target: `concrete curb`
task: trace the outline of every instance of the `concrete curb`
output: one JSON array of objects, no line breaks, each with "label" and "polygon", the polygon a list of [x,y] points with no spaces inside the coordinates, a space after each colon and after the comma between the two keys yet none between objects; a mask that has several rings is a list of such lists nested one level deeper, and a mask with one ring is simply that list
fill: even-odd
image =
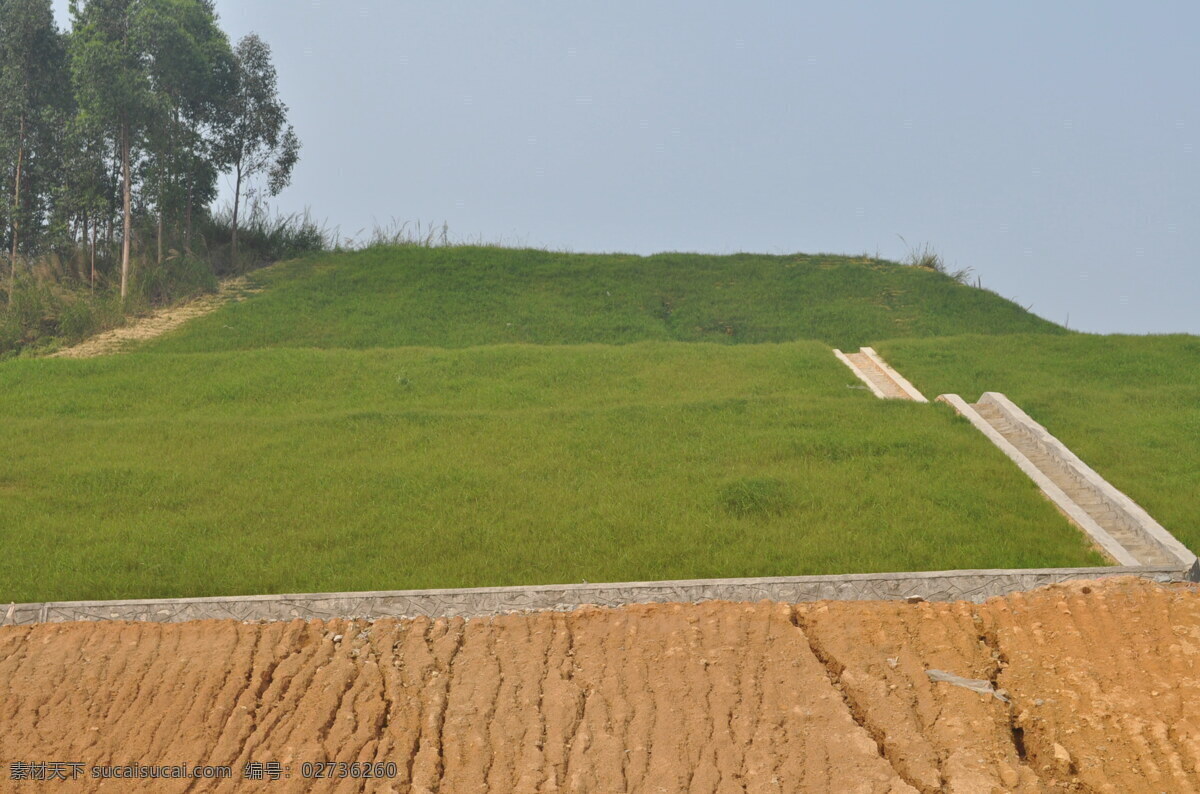
[{"label": "concrete curb", "polygon": [[1119,564],[1125,566],[1139,566],[1139,561],[1052,481],[1019,450],[998,432],[961,397],[955,394],[942,394],[936,400],[951,405],[958,413],[966,418],[996,446],[1016,464],[1069,519],[1083,530],[1101,549],[1104,553]]},{"label": "concrete curb", "polygon": [[710,600],[755,601],[764,599],[791,603],[820,600],[886,600],[921,599],[933,601],[968,600],[978,602],[996,596],[1071,580],[1136,576],[1161,582],[1200,581],[1200,563],[1192,566],[973,570],[732,579],[721,579],[433,590],[388,591],[137,600],[56,602],[13,604],[7,608],[3,625],[23,625],[48,622],[120,620],[156,622],[175,622],[203,619],[269,620],[322,619],[341,617],[482,617],[518,612],[573,609],[583,605],[616,606],[646,603],[697,602]]},{"label": "concrete curb", "polygon": [[993,405],[1033,438],[1038,445],[1070,471],[1073,477],[1096,491],[1109,506],[1149,540],[1162,548],[1185,565],[1192,565],[1198,557],[1130,498],[1112,485],[1079,458],[1059,440],[1004,395],[996,392],[985,392],[980,398],[979,402]]},{"label": "concrete curb", "polygon": [[872,347],[861,347],[860,352],[864,354],[882,370],[915,402],[928,403],[929,401],[915,386],[879,356]]}]

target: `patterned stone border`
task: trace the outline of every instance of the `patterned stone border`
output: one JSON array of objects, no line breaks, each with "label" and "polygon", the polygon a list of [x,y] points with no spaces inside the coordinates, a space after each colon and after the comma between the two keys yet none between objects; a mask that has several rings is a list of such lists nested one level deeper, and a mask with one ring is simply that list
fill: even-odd
[{"label": "patterned stone border", "polygon": [[111,601],[89,601],[13,604],[1,612],[4,626],[49,622],[114,620],[173,622],[202,619],[279,620],[349,617],[385,617],[450,616],[473,617],[542,610],[569,610],[586,604],[608,606],[643,603],[696,602],[710,600],[798,602],[820,600],[979,600],[1065,581],[1134,575],[1159,581],[1200,581],[1200,566],[972,570],[733,579],[722,579],[462,589],[362,592]]}]

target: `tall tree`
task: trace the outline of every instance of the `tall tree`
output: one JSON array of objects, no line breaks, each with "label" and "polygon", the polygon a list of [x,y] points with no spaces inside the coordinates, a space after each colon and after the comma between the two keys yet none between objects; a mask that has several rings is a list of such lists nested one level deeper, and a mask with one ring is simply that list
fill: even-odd
[{"label": "tall tree", "polygon": [[107,224],[119,203],[119,184],[111,167],[114,157],[111,142],[102,130],[88,127],[81,116],[76,116],[66,128],[67,142],[63,172],[56,207],[60,224],[66,225],[76,220],[81,229],[80,240],[87,252],[90,274],[89,282],[94,289],[97,275],[96,264],[96,250],[100,227]]},{"label": "tall tree", "polygon": [[206,150],[206,132],[233,88],[234,58],[227,37],[220,29],[211,5],[203,0],[141,0],[136,27],[144,41],[153,93],[158,109],[148,135],[150,159],[148,174],[157,216],[158,259],[162,260],[165,216],[169,213],[177,217],[184,206],[189,182],[197,173],[195,157]]},{"label": "tall tree", "polygon": [[226,132],[220,148],[221,161],[235,173],[235,191],[232,218],[232,257],[235,267],[238,259],[238,222],[241,197],[252,179],[259,174],[266,174],[268,195],[277,195],[290,181],[292,169],[298,160],[300,144],[292,126],[286,122],[287,106],[279,99],[276,71],[271,61],[270,47],[253,32],[240,39],[234,50],[236,87],[226,107],[223,122]]},{"label": "tall tree", "polygon": [[74,25],[70,40],[71,70],[80,111],[85,124],[101,126],[112,131],[119,157],[122,183],[122,215],[121,298],[126,298],[130,272],[130,250],[132,238],[132,199],[133,159],[144,143],[146,132],[153,122],[158,105],[153,94],[143,31],[138,28],[141,0],[70,0]]},{"label": "tall tree", "polygon": [[7,215],[10,238],[11,263],[9,297],[11,301],[22,240],[23,222],[41,214],[52,191],[49,176],[58,170],[54,160],[60,152],[57,130],[63,124],[70,101],[63,38],[55,24],[50,0],[0,0],[0,138],[10,170],[12,187]]}]

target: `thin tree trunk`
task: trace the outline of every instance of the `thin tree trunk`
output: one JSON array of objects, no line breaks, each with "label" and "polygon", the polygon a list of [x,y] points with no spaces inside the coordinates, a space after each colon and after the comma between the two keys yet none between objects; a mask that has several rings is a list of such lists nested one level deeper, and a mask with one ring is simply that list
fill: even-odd
[{"label": "thin tree trunk", "polygon": [[233,207],[232,222],[232,240],[231,244],[232,252],[232,258],[231,267],[236,272],[237,268],[238,246],[238,218],[240,195],[240,187],[242,179],[242,170],[240,161],[236,165],[235,198]]},{"label": "thin tree trunk", "polygon": [[13,200],[11,225],[12,229],[12,242],[10,280],[10,285],[8,295],[8,301],[11,306],[15,290],[18,253],[19,217],[20,209],[20,191],[22,172],[26,114],[21,114],[18,141],[18,153],[15,170]]},{"label": "thin tree trunk", "polygon": [[131,203],[130,131],[127,123],[122,126],[121,144],[122,148],[123,205],[123,229],[122,252],[121,287],[120,293],[123,303],[127,295],[127,287],[129,272],[131,238],[132,234]]},{"label": "thin tree trunk", "polygon": [[[106,247],[110,256],[112,255],[118,214],[117,209],[117,203],[112,201],[112,195],[109,196],[106,230]],[[112,174],[114,182],[120,179],[122,171],[121,147],[117,145],[114,149],[113,169]]]},{"label": "thin tree trunk", "polygon": [[90,278],[91,284],[91,290],[94,294],[96,275],[96,256],[97,234],[97,227],[98,219],[93,215],[91,226],[90,260],[91,268]]},{"label": "thin tree trunk", "polygon": [[188,194],[185,215],[184,250],[189,257],[192,253],[190,245],[190,241],[192,232],[192,217],[193,187],[189,181]]},{"label": "thin tree trunk", "polygon": [[[164,214],[163,207],[164,197],[167,192],[168,184],[171,178],[170,168],[162,163],[167,163],[173,146],[173,130],[169,128],[167,141],[166,152],[160,154],[159,181],[157,202],[157,262],[160,266],[164,259],[163,251],[164,245]],[[176,123],[178,123],[178,109],[174,113]]]},{"label": "thin tree trunk", "polygon": [[195,163],[196,157],[194,148],[189,147],[188,154],[188,165],[187,188],[187,198],[185,206],[184,250],[189,257],[192,253],[190,242],[192,234],[192,216],[195,181]]}]

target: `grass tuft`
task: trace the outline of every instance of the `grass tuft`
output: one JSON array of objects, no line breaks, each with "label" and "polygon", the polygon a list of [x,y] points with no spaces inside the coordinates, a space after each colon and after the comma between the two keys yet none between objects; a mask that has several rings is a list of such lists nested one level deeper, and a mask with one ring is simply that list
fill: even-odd
[{"label": "grass tuft", "polygon": [[777,478],[752,477],[741,479],[728,483],[722,487],[719,496],[720,507],[727,513],[738,518],[777,516],[783,514],[791,504],[785,484]]},{"label": "grass tuft", "polygon": [[[965,286],[971,286],[970,275],[974,270],[970,267],[954,270],[949,268],[940,254],[927,242],[918,247],[909,247],[903,236],[897,235],[909,249],[904,260],[906,265],[927,270],[941,274]],[[977,280],[975,286],[980,289],[981,283]]]}]

